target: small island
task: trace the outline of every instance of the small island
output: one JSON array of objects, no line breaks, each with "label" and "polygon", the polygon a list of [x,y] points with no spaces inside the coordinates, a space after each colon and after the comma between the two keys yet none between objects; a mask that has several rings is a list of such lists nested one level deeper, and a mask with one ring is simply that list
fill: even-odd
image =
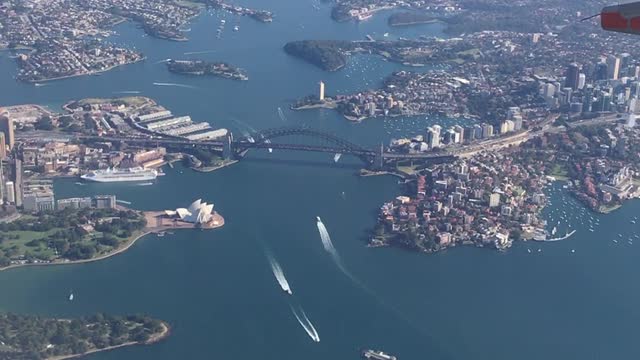
[{"label": "small island", "polygon": [[391,15],[388,19],[388,24],[391,26],[397,26],[395,27],[404,26],[414,25],[421,24],[428,24],[438,22],[439,20],[428,14],[419,12],[399,12]]},{"label": "small island", "polygon": [[78,357],[97,352],[112,350],[120,347],[156,343],[169,335],[169,326],[162,321],[141,315],[132,315],[123,317],[98,314],[77,319],[65,319],[47,318],[31,315],[0,314],[0,360],[24,360],[39,359],[58,360]]},{"label": "small island", "polygon": [[174,73],[199,76],[210,75],[222,77],[235,80],[240,80],[244,81],[248,80],[248,77],[243,70],[223,62],[208,62],[200,60],[168,60],[167,64],[169,71]]},{"label": "small island", "polygon": [[351,43],[347,41],[317,40],[304,40],[302,41],[295,41],[287,43],[284,47],[284,51],[289,55],[297,57],[314,65],[326,71],[336,71],[344,67],[347,62],[346,49],[351,47]]}]

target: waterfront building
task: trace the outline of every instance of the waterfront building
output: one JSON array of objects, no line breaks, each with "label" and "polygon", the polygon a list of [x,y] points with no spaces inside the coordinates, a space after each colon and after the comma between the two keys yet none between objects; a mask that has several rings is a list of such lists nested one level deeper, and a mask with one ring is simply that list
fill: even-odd
[{"label": "waterfront building", "polygon": [[508,131],[508,126],[507,121],[509,120],[505,120],[501,123],[500,128],[500,133],[502,134],[506,134],[509,130]]},{"label": "waterfront building", "polygon": [[94,208],[103,209],[115,209],[116,207],[116,196],[114,195],[95,195],[91,200],[91,204]]},{"label": "waterfront building", "polygon": [[55,202],[54,193],[52,187],[45,185],[38,185],[33,186],[29,186],[28,190],[26,190],[22,197],[23,197],[23,206],[24,210],[29,211],[35,212],[46,211],[51,211],[55,209]]},{"label": "waterfront building", "polygon": [[565,87],[568,87],[574,90],[578,90],[579,80],[579,65],[576,63],[571,63],[568,67],[566,71],[565,83]]},{"label": "waterfront building", "polygon": [[523,119],[521,115],[517,115],[513,117],[514,127],[514,131],[518,131],[522,129],[523,125]]},{"label": "waterfront building", "polygon": [[456,142],[464,142],[465,140],[465,132],[463,127],[459,125],[454,125],[453,127],[454,131],[458,134],[458,141]]},{"label": "waterfront building", "polygon": [[319,84],[319,100],[323,101],[325,98],[325,83],[322,81],[320,81]]},{"label": "waterfront building", "polygon": [[5,139],[5,143],[9,145],[9,150],[13,149],[15,139],[14,136],[14,127],[12,118],[5,116],[0,116],[0,130],[4,135]]},{"label": "waterfront building", "polygon": [[477,124],[476,124],[473,126],[474,130],[474,138],[477,139],[482,139],[483,137],[483,128],[481,125]]},{"label": "waterfront building", "polygon": [[492,125],[491,124],[483,123],[482,126],[482,136],[483,138],[487,138],[493,136],[494,130]]},{"label": "waterfront building", "polygon": [[139,151],[133,155],[133,161],[137,164],[142,164],[154,160],[158,159],[162,159],[166,154],[166,149],[163,147],[159,147],[155,149]]},{"label": "waterfront building", "polygon": [[168,118],[172,116],[172,112],[166,110],[165,111],[161,111],[144,115],[142,115],[138,116],[138,122],[142,123],[154,121]]},{"label": "waterfront building", "polygon": [[185,136],[188,140],[195,140],[216,139],[226,137],[228,134],[228,130],[224,128],[220,128],[220,129],[205,131],[206,132],[201,132],[195,133]]},{"label": "waterfront building", "polygon": [[427,141],[430,149],[431,148],[432,149],[440,146],[441,131],[441,127],[438,125],[433,125],[427,129]]},{"label": "waterfront building", "polygon": [[153,131],[160,132],[169,128],[190,125],[192,121],[190,116],[182,116],[173,118],[151,122],[146,123],[145,126],[148,130]]},{"label": "waterfront building", "polygon": [[75,209],[88,208],[92,206],[92,199],[89,197],[78,197],[74,198],[61,199],[57,200],[57,209],[62,210],[66,208],[71,208]]},{"label": "waterfront building", "polygon": [[191,204],[188,208],[179,208],[174,211],[170,210],[165,210],[165,213],[167,216],[176,217],[183,221],[196,224],[205,224],[211,221],[212,217],[213,208],[214,204],[208,204],[200,199],[198,199]]}]

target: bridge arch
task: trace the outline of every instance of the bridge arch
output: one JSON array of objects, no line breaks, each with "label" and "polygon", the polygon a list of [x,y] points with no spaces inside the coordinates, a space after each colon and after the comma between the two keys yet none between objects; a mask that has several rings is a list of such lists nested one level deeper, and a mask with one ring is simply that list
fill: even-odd
[{"label": "bridge arch", "polygon": [[278,138],[292,136],[302,136],[324,140],[336,146],[336,147],[360,153],[372,152],[371,150],[351,142],[336,135],[322,130],[299,127],[283,127],[279,128],[267,129],[258,132],[255,141],[260,142],[258,141],[272,140]]}]

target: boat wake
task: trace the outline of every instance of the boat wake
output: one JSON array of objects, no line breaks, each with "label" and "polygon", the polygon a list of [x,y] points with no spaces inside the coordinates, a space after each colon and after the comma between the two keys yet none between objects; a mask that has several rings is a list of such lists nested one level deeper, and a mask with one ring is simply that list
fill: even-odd
[{"label": "boat wake", "polygon": [[320,217],[317,217],[317,227],[324,247],[326,251],[330,253],[333,257],[339,259],[339,255],[338,255],[336,250],[332,243],[330,236],[325,226],[321,220]]},{"label": "boat wake", "polygon": [[84,186],[87,184],[80,182],[75,182],[75,185]]},{"label": "boat wake", "polygon": [[271,254],[267,252],[267,256],[273,273],[275,277],[283,291],[284,291],[290,295],[292,295],[292,290],[291,292],[290,286],[279,264]]},{"label": "boat wake", "polygon": [[197,89],[197,87],[191,85],[174,83],[168,83],[158,82],[154,82],[153,85],[156,86],[169,86],[185,88],[193,89]]},{"label": "boat wake", "polygon": [[125,91],[114,91],[115,94],[140,94],[141,92],[142,91],[132,90],[127,90]]},{"label": "boat wake", "polygon": [[341,157],[343,155],[340,153],[336,153],[334,156],[334,162],[337,163]]},{"label": "boat wake", "polygon": [[139,186],[149,186],[154,184],[151,182],[145,182],[147,183],[142,183],[136,184]]},{"label": "boat wake", "polygon": [[303,309],[300,307],[296,310],[291,304],[290,306],[291,310],[294,315],[299,323],[307,333],[311,339],[315,342],[320,342],[320,338],[317,331],[306,315]]},{"label": "boat wake", "polygon": [[324,248],[332,257],[337,266],[343,274],[347,276],[354,283],[364,291],[375,298],[380,304],[389,308],[401,318],[419,332],[423,331],[417,326],[397,308],[383,300],[378,294],[349,272],[344,265],[332,242],[329,234],[324,224],[319,216],[317,218],[317,225]]},{"label": "boat wake", "polygon": [[217,51],[218,50],[207,50],[203,51],[198,51],[188,52],[184,52],[183,55],[193,55],[204,54],[213,53]]},{"label": "boat wake", "polygon": [[166,63],[172,60],[168,58],[166,59],[160,60],[152,64],[155,64],[153,65],[157,64]]},{"label": "boat wake", "polygon": [[349,278],[355,283],[367,291],[371,292],[365,285],[348,271],[344,265],[339,255],[332,242],[329,234],[325,226],[320,217],[317,217],[317,226],[323,245],[324,249],[329,253],[336,264],[341,271]]},{"label": "boat wake", "polygon": [[258,131],[257,130],[247,123],[235,118],[231,118],[231,119],[238,127],[242,133],[246,136],[250,134],[251,133],[255,133]]},{"label": "boat wake", "polygon": [[285,116],[283,111],[281,107],[278,107],[278,115],[280,119],[284,122],[287,122],[287,118]]},{"label": "boat wake", "polygon": [[117,199],[116,202],[119,203],[129,205],[133,204],[131,202],[119,199]]}]

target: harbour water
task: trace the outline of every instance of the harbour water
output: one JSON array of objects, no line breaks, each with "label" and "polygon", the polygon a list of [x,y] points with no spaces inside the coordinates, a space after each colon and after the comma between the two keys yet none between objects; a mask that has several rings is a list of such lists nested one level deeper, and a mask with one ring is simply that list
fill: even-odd
[{"label": "harbour water", "polygon": [[[505,253],[485,249],[459,248],[429,256],[396,249],[368,249],[363,244],[380,204],[401,192],[394,178],[354,176],[359,162],[345,155],[335,164],[332,155],[252,152],[247,160],[213,173],[195,173],[178,165],[150,186],[128,184],[76,184],[74,179],[56,181],[57,198],[112,192],[138,210],[182,207],[197,198],[213,202],[226,221],[225,227],[212,231],[182,230],[162,237],[146,236],[125,253],[102,261],[81,265],[23,268],[0,272],[0,311],[71,317],[103,312],[117,314],[143,312],[170,322],[173,334],[163,343],[91,355],[90,359],[198,359],[205,358],[246,359],[357,359],[361,348],[380,348],[403,359],[520,359],[639,358],[640,348],[634,334],[640,322],[639,245],[627,242],[639,229],[630,222],[640,211],[640,201],[631,201],[612,215],[581,214],[580,206],[569,199],[559,184],[553,186],[553,204],[546,210],[550,223],[567,213],[557,231],[563,235],[571,223],[577,233],[568,240],[554,243],[519,243]],[[353,60],[345,71],[328,74],[281,52],[285,41],[309,38],[363,39],[365,35],[413,36],[425,33],[440,34],[439,24],[405,29],[389,29],[381,16],[360,24],[333,24],[325,4],[315,11],[310,1],[250,0],[242,4],[273,10],[277,16],[271,25],[225,15],[229,24],[220,40],[214,39],[219,15],[203,15],[192,23],[189,43],[174,43],[146,37],[132,25],[120,25],[117,41],[132,43],[147,54],[146,62],[120,68],[100,76],[65,80],[38,87],[15,83],[11,77],[14,66],[7,54],[0,54],[0,97],[2,104],[39,103],[55,107],[73,98],[117,96],[119,91],[138,91],[155,99],[173,111],[237,131],[287,125],[304,125],[329,129],[359,143],[371,145],[394,136],[394,132],[412,133],[430,124],[423,119],[377,119],[352,125],[329,110],[290,113],[287,109],[290,100],[315,91],[318,80],[326,81],[329,92],[352,91],[370,86],[399,66],[363,56]],[[217,50],[198,57],[225,61],[248,70],[250,81],[236,82],[222,79],[183,77],[168,73],[158,61],[191,52]],[[294,295],[285,294],[274,280],[264,243],[285,270]],[[301,306],[322,339],[318,344],[310,338],[291,313],[291,306]],[[316,224],[321,217],[348,277],[324,248]],[[185,84],[191,87],[153,86],[153,82]],[[592,233],[585,224],[591,218],[597,225]],[[277,107],[284,109],[286,122],[278,116]],[[72,288],[75,300],[67,301]],[[230,30],[237,23],[241,31]]]}]

